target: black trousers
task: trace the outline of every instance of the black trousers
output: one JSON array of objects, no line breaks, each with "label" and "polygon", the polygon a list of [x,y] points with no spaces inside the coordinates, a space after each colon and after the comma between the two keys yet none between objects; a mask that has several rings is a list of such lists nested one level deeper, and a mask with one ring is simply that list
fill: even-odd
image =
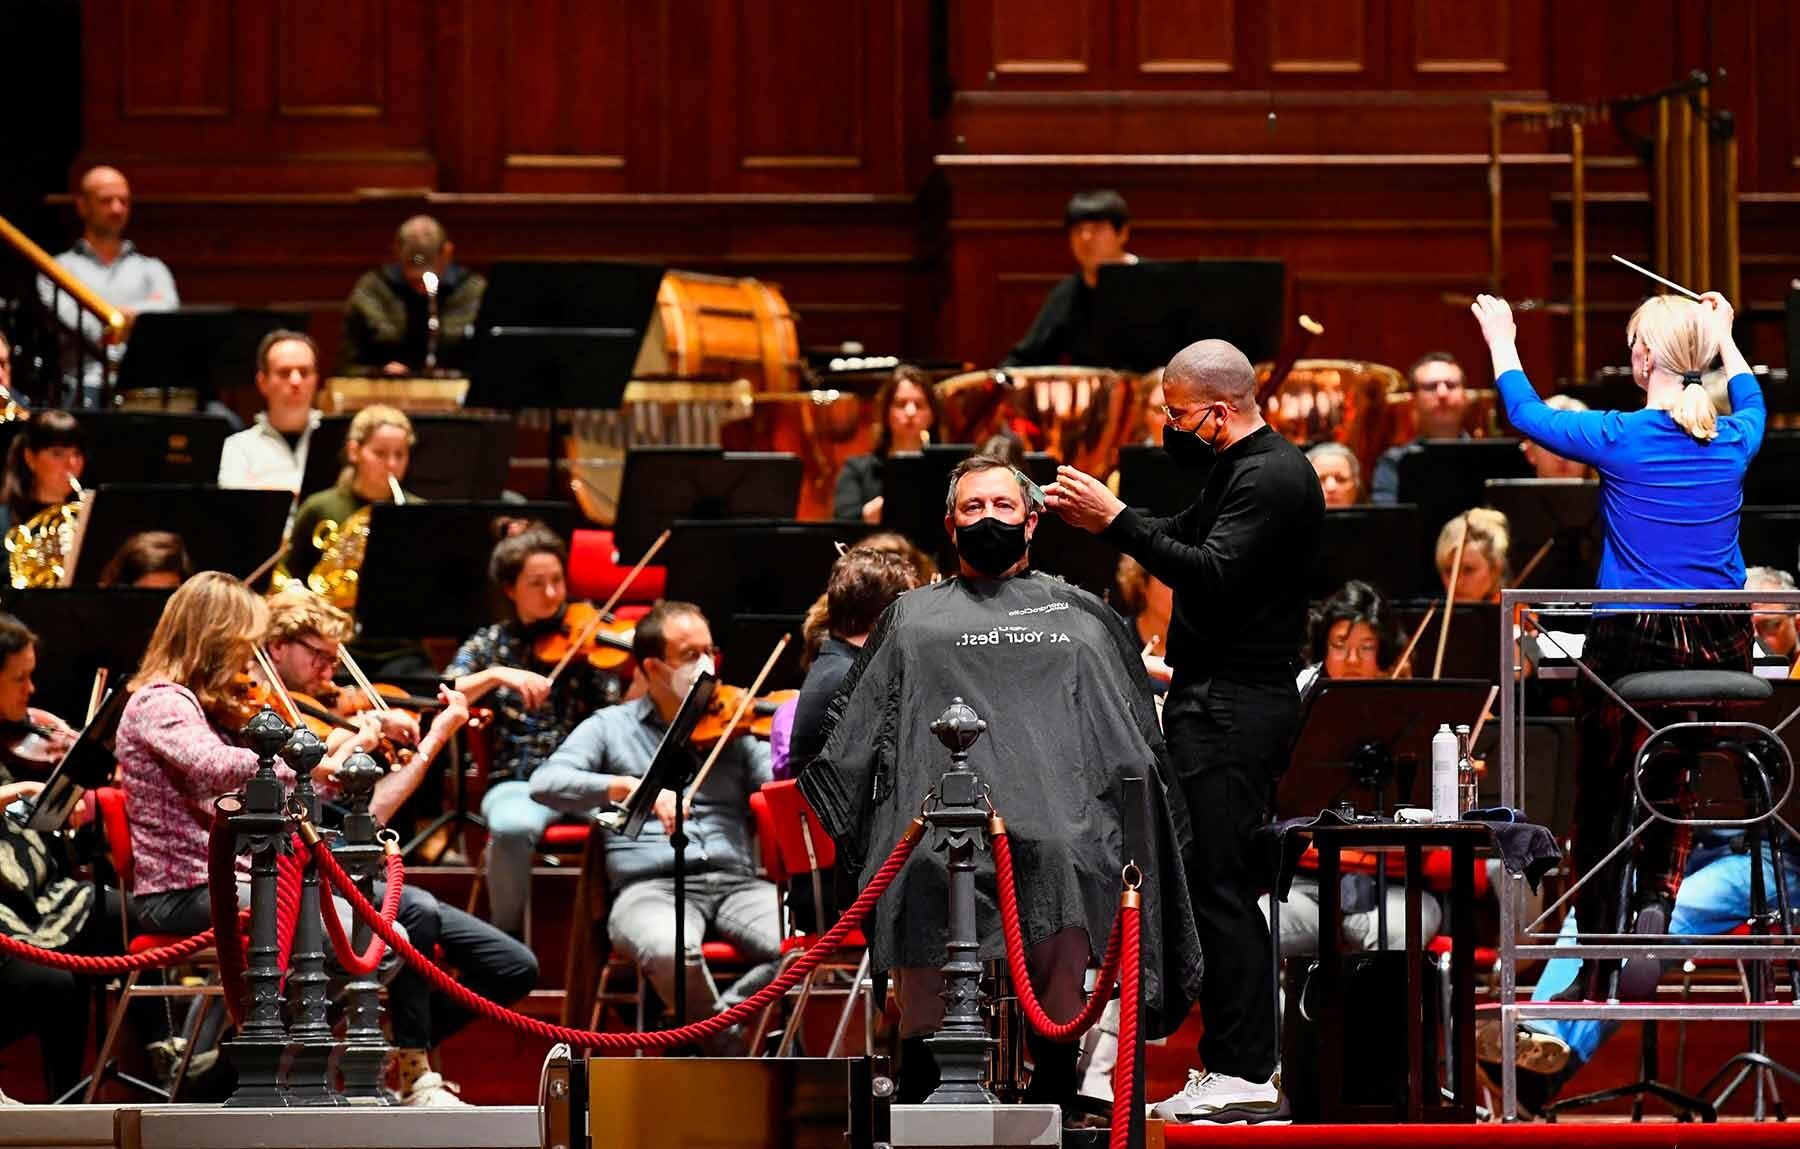
[{"label": "black trousers", "polygon": [[1205,1029],[1199,1045],[1200,1060],[1208,1070],[1259,1082],[1268,1080],[1278,1062],[1271,938],[1257,902],[1271,875],[1263,874],[1253,858],[1252,835],[1268,820],[1275,780],[1285,766],[1299,718],[1299,699],[1292,682],[1248,682],[1221,678],[1185,679],[1178,673],[1166,697],[1163,724],[1174,773],[1184,792],[1193,827],[1194,851],[1188,863],[1188,879],[1205,965],[1200,1004]]},{"label": "black trousers", "polygon": [[[81,1076],[88,1042],[90,1013],[96,981],[69,971],[14,958],[0,959],[0,1047],[34,1033],[40,1042],[46,1099],[51,1101],[75,1085]],[[64,948],[63,952],[91,955],[110,955],[122,952],[120,896],[117,890],[105,888],[79,933]]]},{"label": "black trousers", "polygon": [[[410,943],[428,956],[440,948],[442,964],[455,970],[462,985],[491,1000],[509,1005],[525,996],[537,982],[538,962],[529,948],[489,923],[443,903],[422,889],[405,885],[396,919],[406,929]],[[427,982],[409,966],[401,970],[389,985],[389,1014],[396,1047],[431,1050],[470,1021],[472,1015],[446,995],[433,992]],[[376,902],[383,898],[384,883],[376,883]]]}]

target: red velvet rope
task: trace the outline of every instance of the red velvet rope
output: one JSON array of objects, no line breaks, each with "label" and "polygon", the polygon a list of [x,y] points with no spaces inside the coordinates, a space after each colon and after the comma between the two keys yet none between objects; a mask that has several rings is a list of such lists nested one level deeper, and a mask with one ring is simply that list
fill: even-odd
[{"label": "red velvet rope", "polygon": [[179,963],[214,944],[214,930],[208,930],[169,945],[131,955],[105,956],[78,955],[39,947],[0,932],[0,953],[48,967],[62,969],[88,975],[109,975],[122,974]]},{"label": "red velvet rope", "polygon": [[1141,910],[1137,905],[1121,906],[1117,933],[1123,933],[1122,956],[1119,979],[1121,1003],[1117,1058],[1114,1071],[1114,1096],[1109,1139],[1110,1149],[1127,1149],[1132,1123],[1143,1119],[1143,1112],[1134,1103],[1141,987],[1140,946]]},{"label": "red velvet rope", "polygon": [[1122,924],[1126,911],[1122,905],[1118,911],[1093,992],[1077,1016],[1067,1022],[1057,1022],[1045,1011],[1030,980],[1022,931],[1018,916],[1015,879],[1009,834],[991,834],[991,844],[994,854],[999,906],[1010,976],[1023,1014],[1038,1033],[1051,1042],[1068,1042],[1083,1034],[1096,1023],[1110,1000],[1120,959]]},{"label": "red velvet rope", "polygon": [[438,990],[474,1012],[527,1033],[580,1048],[621,1051],[686,1044],[719,1033],[746,1020],[784,996],[845,941],[895,879],[915,848],[920,835],[910,829],[838,922],[783,973],[757,993],[720,1014],[674,1029],[649,1032],[601,1032],[575,1029],[530,1018],[479,996],[443,971],[411,945],[363,896],[323,843],[311,850],[313,861],[323,876],[353,907],[362,919]]},{"label": "red velvet rope", "polygon": [[[364,952],[357,954],[333,903],[321,898],[320,913],[337,954],[339,962],[348,973],[355,977],[367,977],[376,971],[386,951],[386,944],[379,934],[373,936]],[[392,923],[399,909],[404,879],[403,859],[398,853],[386,856],[386,878],[383,904],[380,913],[385,922]]]}]

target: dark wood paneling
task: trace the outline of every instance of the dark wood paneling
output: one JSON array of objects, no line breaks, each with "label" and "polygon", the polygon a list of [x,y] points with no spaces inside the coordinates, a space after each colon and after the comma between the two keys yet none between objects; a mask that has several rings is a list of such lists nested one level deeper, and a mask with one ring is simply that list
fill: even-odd
[{"label": "dark wood paneling", "polygon": [[1509,0],[1489,0],[1481,5],[1453,6],[1426,0],[1412,0],[1410,7],[1411,67],[1415,73],[1430,75],[1455,74],[1503,75],[1511,70],[1513,61],[1513,3]]},{"label": "dark wood paneling", "polygon": [[[734,113],[725,125],[734,139],[739,164],[746,168],[858,168],[864,161],[870,4],[799,5],[787,0],[738,0],[733,42],[739,60],[731,104]],[[770,99],[770,77],[806,75],[806,83],[783,85],[781,99]]]},{"label": "dark wood paneling", "polygon": [[992,19],[990,69],[1001,77],[1038,76],[1090,76],[1096,69],[1095,44],[1094,10],[1103,0],[991,0]]},{"label": "dark wood paneling", "polygon": [[618,173],[627,169],[628,134],[631,123],[629,94],[644,65],[655,66],[648,53],[633,52],[631,10],[640,6],[624,0],[591,3],[580,0],[535,0],[504,5],[499,22],[499,74],[494,81],[494,95],[499,97],[502,162],[509,187],[517,173]]},{"label": "dark wood paneling", "polygon": [[1207,76],[1231,74],[1237,68],[1237,0],[1134,0],[1120,7],[1133,18],[1131,64],[1141,76]]},{"label": "dark wood paneling", "polygon": [[1382,80],[1377,37],[1370,35],[1371,24],[1381,28],[1387,0],[1264,0],[1268,29],[1268,63],[1275,76],[1330,76],[1345,82]]},{"label": "dark wood paneling", "polygon": [[306,0],[278,0],[275,6],[276,62],[275,112],[278,116],[307,118],[378,117],[385,112],[387,67],[345,67],[346,46],[354,46],[353,54],[358,60],[385,62],[388,56],[387,5],[380,0],[339,0],[331,6],[329,19],[323,19],[319,6]]},{"label": "dark wood paneling", "polygon": [[128,118],[226,118],[233,113],[234,7],[232,0],[118,0],[116,7],[117,64],[122,72],[121,113]]}]

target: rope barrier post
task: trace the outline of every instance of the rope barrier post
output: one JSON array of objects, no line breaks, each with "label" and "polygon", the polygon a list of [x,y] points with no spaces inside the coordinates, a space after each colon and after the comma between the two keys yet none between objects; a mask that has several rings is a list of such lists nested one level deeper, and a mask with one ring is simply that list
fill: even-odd
[{"label": "rope barrier post", "polygon": [[939,1067],[940,1085],[927,1099],[926,1104],[997,1104],[996,1098],[984,1087],[992,1041],[982,1020],[980,980],[982,973],[976,915],[975,851],[984,845],[988,815],[976,805],[982,791],[978,776],[968,767],[968,753],[985,731],[986,723],[958,696],[931,726],[931,732],[951,751],[952,767],[942,776],[937,789],[939,805],[925,817],[937,838],[933,848],[948,850],[948,929],[947,959],[942,969],[945,1014],[938,1030],[926,1040]]},{"label": "rope barrier post", "polygon": [[[1143,911],[1159,891],[1155,884],[1157,873],[1154,864],[1137,867],[1134,859],[1154,860],[1159,857],[1158,822],[1148,779],[1144,776],[1127,776],[1121,782],[1124,853],[1134,863],[1128,868],[1138,870],[1139,884],[1127,890],[1137,907],[1132,910],[1141,924]],[[1147,1111],[1146,1074],[1141,1071],[1145,1055],[1145,1033],[1141,1026],[1133,1025],[1130,1042],[1121,1027],[1118,1049],[1119,1063],[1130,1062],[1132,1088],[1125,1112],[1130,1118],[1125,1142],[1129,1149],[1145,1149],[1145,1115]],[[1132,1004],[1134,1013],[1141,1008],[1141,978],[1133,978],[1129,987],[1121,977],[1121,1014],[1127,1005],[1123,998],[1130,993],[1136,999]],[[1136,963],[1141,973],[1146,956],[1141,928],[1137,932]],[[1121,965],[1127,964],[1122,953]]]},{"label": "rope barrier post", "polygon": [[281,1081],[281,1065],[289,1044],[281,1010],[280,985],[283,974],[277,926],[277,855],[291,849],[283,788],[273,769],[277,753],[289,738],[289,727],[267,706],[245,726],[245,737],[258,756],[258,770],[245,786],[242,808],[229,817],[237,852],[251,853],[249,944],[247,948],[242,1027],[226,1048],[239,1078],[237,1088],[226,1104],[233,1107],[279,1108],[289,1103]]},{"label": "rope barrier post", "polygon": [[[344,1047],[340,1060],[346,1102],[356,1105],[385,1105],[391,1103],[382,1085],[388,1047],[381,1025],[378,973],[353,977],[346,987],[347,1020]],[[385,772],[369,754],[352,754],[337,773],[337,780],[351,806],[341,835],[332,852],[364,896],[372,898],[374,877],[383,867],[383,850],[377,840],[377,827],[368,807],[374,786]],[[374,932],[358,915],[352,931],[352,945],[359,953],[365,950]]]},{"label": "rope barrier post", "polygon": [[[287,982],[292,1049],[286,1077],[290,1105],[327,1106],[344,1104],[334,1087],[336,1057],[339,1051],[327,1015],[328,1003],[319,873],[310,865],[303,872],[300,903],[291,952],[292,971]],[[298,777],[292,800],[304,815],[302,834],[315,834],[320,804],[310,776],[326,753],[325,744],[310,730],[300,725],[281,749],[281,756]],[[326,899],[323,912],[334,913],[336,908]]]}]

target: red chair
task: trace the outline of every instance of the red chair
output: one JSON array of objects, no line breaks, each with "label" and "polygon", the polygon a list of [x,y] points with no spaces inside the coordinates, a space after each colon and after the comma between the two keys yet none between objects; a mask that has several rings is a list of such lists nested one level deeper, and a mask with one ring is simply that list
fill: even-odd
[{"label": "red chair", "polygon": [[[835,845],[792,779],[768,783],[751,800],[769,876],[785,892],[795,880],[811,881],[816,913],[824,906],[823,873],[835,864]],[[874,1005],[867,940],[861,930],[850,931],[840,946],[786,996],[796,998],[776,1055],[788,1056],[799,1033],[805,1009],[815,995],[841,995],[846,998],[825,1056],[838,1056],[859,1003],[863,1006],[865,1056],[871,1055]],[[815,920],[810,930],[801,930],[790,920],[782,945],[783,971],[815,947],[826,931],[825,923]],[[849,981],[840,989],[823,990],[817,985],[823,978],[847,976]]]},{"label": "red chair", "polygon": [[[191,1059],[195,1039],[215,1000],[222,1001],[223,990],[218,981],[218,960],[215,950],[208,949],[195,954],[188,962],[207,974],[204,984],[144,985],[137,970],[126,975],[99,1051],[96,1066],[83,1097],[83,1103],[92,1104],[109,1073],[109,1065],[131,1001],[141,998],[199,1000],[200,1006],[189,1020],[181,1055],[166,1091],[134,1079],[115,1076],[172,1101],[177,1100]],[[122,890],[131,890],[134,870],[125,792],[116,786],[89,791],[110,859]],[[137,954],[179,942],[182,937],[152,933],[138,933],[127,940],[127,953]]]},{"label": "red chair", "polygon": [[[571,539],[569,568],[567,573],[570,597],[604,601],[616,591],[638,556],[630,556],[631,563],[620,564],[612,530],[575,530]],[[623,607],[638,606],[646,608],[664,596],[667,568],[653,565],[645,568],[631,585],[621,603]],[[632,612],[621,610],[622,615],[630,617]]]}]

